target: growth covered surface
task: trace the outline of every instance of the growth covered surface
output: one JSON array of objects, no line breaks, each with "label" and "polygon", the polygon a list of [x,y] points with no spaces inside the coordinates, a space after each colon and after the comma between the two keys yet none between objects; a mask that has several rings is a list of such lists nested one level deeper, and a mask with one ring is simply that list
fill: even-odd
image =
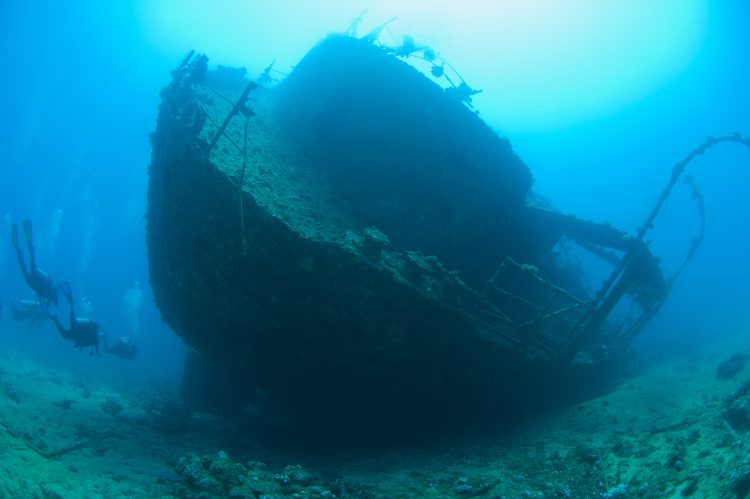
[{"label": "growth covered surface", "polygon": [[[437,300],[463,285],[436,261],[414,253],[387,253],[387,240],[378,232],[347,223],[347,214],[337,211],[324,184],[303,169],[306,163],[274,134],[261,133],[267,119],[260,101],[248,132],[249,149],[259,151],[246,173],[246,190],[242,190],[244,229],[240,222],[237,151],[231,143],[221,143],[208,159],[204,153],[205,138],[184,132],[183,107],[172,107],[165,101],[154,137],[154,157],[150,171],[148,225],[149,265],[156,299],[165,320],[194,347],[234,369],[240,377],[269,391],[281,404],[338,421],[341,414],[388,427],[400,420],[416,422],[418,413],[449,414],[451,398],[477,395],[459,388],[482,389],[478,379],[497,368],[490,348],[480,348],[471,324],[461,312]],[[223,116],[228,110],[205,100],[208,115]],[[476,371],[465,371],[463,365],[485,365]],[[227,129],[236,137],[241,121]],[[211,126],[200,133],[210,136]]]},{"label": "growth covered surface", "polygon": [[[532,175],[510,146],[461,102],[382,48],[348,36],[331,36],[312,49],[279,87],[255,89],[246,103],[239,99],[250,88],[242,70],[223,68],[209,72],[203,55],[190,59],[174,73],[174,81],[163,90],[149,173],[147,237],[152,288],[164,320],[195,349],[227,366],[252,391],[259,387],[286,414],[316,429],[357,438],[404,432],[429,432],[444,426],[466,427],[483,420],[516,420],[532,407],[566,398],[585,378],[608,378],[607,363],[586,361],[573,367],[548,361],[570,338],[570,327],[587,311],[586,296],[576,297],[546,280],[581,293],[579,268],[562,263],[551,250],[561,235],[526,205]],[[570,315],[545,329],[553,303]],[[530,333],[536,327],[549,336],[541,339]],[[497,275],[509,281],[498,287]]]}]

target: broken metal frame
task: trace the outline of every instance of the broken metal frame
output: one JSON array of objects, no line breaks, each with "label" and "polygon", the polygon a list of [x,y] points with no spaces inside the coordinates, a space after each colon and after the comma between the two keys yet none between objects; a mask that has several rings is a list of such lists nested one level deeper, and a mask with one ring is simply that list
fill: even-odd
[{"label": "broken metal frame", "polygon": [[[668,280],[664,278],[644,239],[676,184],[690,163],[716,144],[730,142],[742,144],[750,148],[750,139],[735,134],[714,138],[710,137],[673,167],[672,174],[655,205],[634,237],[604,224],[597,224],[554,212],[533,208],[547,223],[588,251],[614,266],[613,270],[591,300],[583,300],[539,276],[535,267],[517,263],[508,257],[502,262],[478,297],[482,314],[494,317],[495,325],[475,317],[483,329],[496,333],[516,348],[523,349],[530,358],[558,362],[570,362],[592,338],[599,335],[600,354],[605,355],[621,352],[628,344],[658,312],[678,277],[695,254],[703,239],[705,226],[704,200],[691,178],[684,180],[692,189],[692,198],[696,200],[701,221],[698,235],[694,238],[685,258],[676,271]],[[503,287],[500,280],[510,267],[515,267],[551,290],[552,294],[543,305],[518,295]],[[533,319],[526,321],[515,320],[502,311],[503,307],[493,303],[489,294],[493,291],[539,312]],[[613,323],[609,321],[616,306],[635,287],[646,291],[644,298],[633,297],[633,304],[640,308],[640,313],[631,310],[624,321]],[[551,335],[549,327],[542,327],[552,319],[571,327],[562,337]],[[562,295],[569,301],[567,305],[552,308]],[[499,322],[512,326],[515,338],[507,333],[507,327],[500,327]],[[624,252],[619,259],[610,249]],[[531,347],[536,347],[542,352],[534,352]]]},{"label": "broken metal frame", "polygon": [[[750,148],[750,138],[744,138],[737,134],[708,138],[673,167],[670,179],[651,212],[640,227],[629,249],[596,294],[596,306],[585,319],[570,331],[572,341],[566,350],[560,353],[559,361],[570,361],[577,353],[584,343],[596,335],[616,305],[628,290],[636,273],[635,268],[644,251],[648,251],[643,237],[653,228],[654,222],[677,182],[682,176],[686,168],[696,157],[701,156],[709,149],[720,143],[731,142],[742,144]],[[658,311],[665,300],[677,276],[666,281],[667,287],[662,297],[649,304],[641,304],[644,308],[642,315],[635,320],[633,326],[623,339],[627,341],[636,335]],[[680,273],[689,260],[693,258],[702,239],[703,226],[701,226],[701,234],[694,241],[683,264],[678,268]],[[698,199],[702,206],[702,198]]]}]

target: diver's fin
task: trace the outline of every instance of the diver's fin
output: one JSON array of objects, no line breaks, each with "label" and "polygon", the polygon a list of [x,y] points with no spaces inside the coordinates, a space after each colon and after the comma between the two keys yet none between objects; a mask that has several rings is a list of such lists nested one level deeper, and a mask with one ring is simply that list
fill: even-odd
[{"label": "diver's fin", "polygon": [[26,242],[29,247],[33,246],[33,242],[32,225],[31,220],[27,219],[25,219],[24,221],[23,219],[24,234]]},{"label": "diver's fin", "polygon": [[58,284],[59,289],[69,302],[71,305],[73,300],[72,295],[72,290],[69,281],[65,281]]},{"label": "diver's fin", "polygon": [[18,228],[17,224],[13,223],[12,226],[11,239],[14,250],[18,251]]}]

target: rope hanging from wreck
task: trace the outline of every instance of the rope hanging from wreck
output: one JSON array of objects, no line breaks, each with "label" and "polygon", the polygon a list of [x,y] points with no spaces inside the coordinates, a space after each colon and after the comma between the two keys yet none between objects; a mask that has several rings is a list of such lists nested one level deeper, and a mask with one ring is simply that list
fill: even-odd
[{"label": "rope hanging from wreck", "polygon": [[[207,149],[206,154],[208,155],[222,136],[226,136],[241,152],[243,156],[243,160],[241,172],[238,184],[239,208],[241,237],[242,243],[242,256],[246,255],[247,251],[245,233],[244,218],[243,191],[242,187],[247,166],[248,156],[248,149],[247,142],[249,121],[254,114],[246,105],[250,90],[257,88],[257,83],[250,81],[217,131]],[[243,136],[243,147],[241,148],[236,144],[226,132],[227,127],[234,116],[239,113],[246,117]],[[209,87],[213,91],[219,95],[225,100],[231,104],[231,101],[213,88]]]},{"label": "rope hanging from wreck", "polygon": [[248,159],[248,146],[247,142],[248,132],[248,128],[250,120],[250,116],[247,116],[245,122],[243,138],[243,162],[238,185],[239,205],[239,211],[241,232],[242,248],[242,255],[245,256],[247,252],[245,233],[243,198],[243,185]]}]

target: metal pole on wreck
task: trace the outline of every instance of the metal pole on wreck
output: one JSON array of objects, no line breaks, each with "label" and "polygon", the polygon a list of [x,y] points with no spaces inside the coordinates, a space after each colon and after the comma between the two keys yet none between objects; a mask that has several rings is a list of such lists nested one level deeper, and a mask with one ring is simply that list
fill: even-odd
[{"label": "metal pole on wreck", "polygon": [[245,105],[250,91],[258,87],[254,81],[250,81],[230,112],[227,116],[209,145],[206,153],[209,154],[225,131],[230,121],[237,113],[241,113],[249,117],[254,113]]}]

